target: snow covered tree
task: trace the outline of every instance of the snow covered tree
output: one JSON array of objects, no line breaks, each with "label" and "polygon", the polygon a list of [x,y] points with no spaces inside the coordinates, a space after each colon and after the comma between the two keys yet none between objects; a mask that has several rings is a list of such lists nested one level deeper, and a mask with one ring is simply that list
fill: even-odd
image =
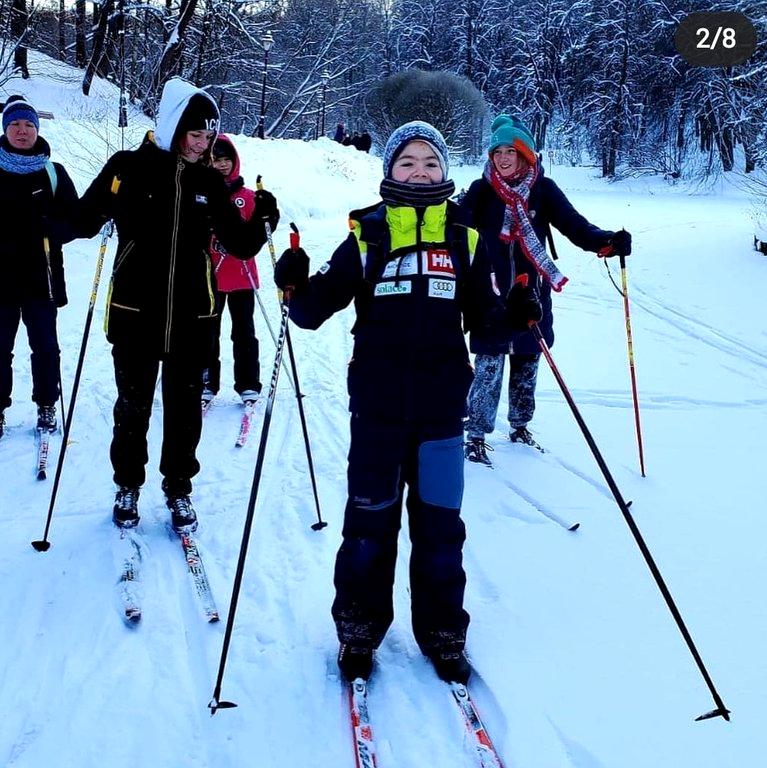
[{"label": "snow covered tree", "polygon": [[469,153],[476,145],[476,131],[485,115],[486,106],[480,92],[464,77],[444,72],[433,72],[411,69],[386,78],[371,89],[366,100],[371,132],[379,142],[383,142],[394,129],[403,123],[413,120],[425,120],[436,126],[443,134],[453,153]]}]

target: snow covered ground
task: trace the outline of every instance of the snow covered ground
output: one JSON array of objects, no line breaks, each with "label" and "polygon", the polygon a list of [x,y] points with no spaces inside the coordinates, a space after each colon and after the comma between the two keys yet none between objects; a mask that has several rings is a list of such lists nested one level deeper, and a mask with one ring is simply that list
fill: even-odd
[{"label": "snow covered ground", "polygon": [[[548,170],[580,210],[601,227],[630,229],[635,245],[628,267],[647,477],[639,475],[621,301],[600,260],[557,237],[561,268],[572,280],[556,301],[555,359],[633,513],[733,720],[692,721],[714,704],[554,380],[542,360],[535,433],[547,454],[507,443],[503,407],[492,439],[494,469],[469,464],[465,499],[467,603],[472,619],[467,650],[478,673],[471,690],[508,768],[756,768],[764,764],[767,699],[767,626],[764,476],[767,417],[767,335],[763,299],[767,259],[751,249],[750,200],[734,187],[699,195],[655,179],[607,185],[592,170],[557,167]],[[0,570],[0,764],[9,768],[214,768],[279,768],[310,764],[323,768],[354,765],[345,702],[335,666],[336,643],[330,613],[333,562],[341,531],[347,443],[345,370],[351,347],[352,310],[337,315],[317,332],[292,331],[327,529],[313,533],[314,510],[296,404],[285,378],[279,386],[243,588],[222,694],[240,705],[210,718],[208,707],[218,666],[224,624],[206,625],[197,610],[179,545],[169,537],[157,468],[161,419],[159,397],[150,432],[150,469],[141,499],[144,619],[133,630],[122,624],[117,597],[109,446],[114,389],[109,348],[101,331],[105,290],[101,287],[51,534],[52,549],[41,555],[28,544],[42,535],[52,483],[34,480],[33,404],[24,332],[17,339],[14,396],[7,436],[0,440],[0,520],[4,541]],[[395,599],[397,618],[381,649],[369,696],[382,768],[456,768],[475,765],[448,691],[419,654],[409,629],[406,537],[403,533]],[[295,220],[316,268],[345,236],[347,210],[376,200],[379,160],[329,142],[259,141],[237,136],[247,182],[260,173],[279,199],[284,219],[275,236],[278,251],[287,246],[287,221]],[[234,450],[240,407],[231,386],[231,347],[224,342],[223,391],[205,421],[194,497],[201,519],[199,541],[219,608],[226,615],[258,444],[258,428],[244,449]],[[83,191],[108,153],[119,146],[115,92],[101,83],[90,101],[79,97],[79,74],[33,58],[33,80],[5,84],[6,95],[19,91],[57,116],[40,128]],[[65,396],[69,398],[99,243],[76,241],[66,249],[70,304],[59,314]],[[264,301],[275,325],[279,316],[267,251],[259,255]],[[265,381],[273,364],[273,346],[258,316]],[[478,175],[479,168],[458,168],[454,175],[460,188]],[[551,515],[582,524],[574,534],[552,521]],[[129,145],[147,124],[132,115]],[[60,437],[52,442],[51,469],[55,467]]]}]

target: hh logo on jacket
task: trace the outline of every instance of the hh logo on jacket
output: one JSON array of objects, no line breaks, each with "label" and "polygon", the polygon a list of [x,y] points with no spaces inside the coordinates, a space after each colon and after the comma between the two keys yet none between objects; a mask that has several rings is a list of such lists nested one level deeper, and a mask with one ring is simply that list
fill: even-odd
[{"label": "hh logo on jacket", "polygon": [[451,257],[448,250],[444,249],[428,249],[424,255],[424,263],[423,272],[426,274],[455,276],[455,272]]}]

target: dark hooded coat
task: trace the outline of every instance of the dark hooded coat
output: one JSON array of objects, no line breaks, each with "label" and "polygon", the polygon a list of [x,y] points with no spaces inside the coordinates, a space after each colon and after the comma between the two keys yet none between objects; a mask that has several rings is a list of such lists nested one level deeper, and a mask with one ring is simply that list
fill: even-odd
[{"label": "dark hooded coat", "polygon": [[177,86],[168,93],[168,110],[161,107],[156,132],[149,132],[138,150],[119,152],[112,156],[82,197],[79,218],[85,236],[93,236],[107,219],[114,219],[118,234],[118,246],[111,277],[105,325],[109,342],[139,344],[158,354],[208,352],[212,323],[216,315],[215,280],[208,247],[213,233],[229,252],[244,260],[254,255],[266,240],[262,220],[243,221],[221,174],[206,164],[186,162],[171,144],[190,97],[203,92],[182,81],[173,81]]}]

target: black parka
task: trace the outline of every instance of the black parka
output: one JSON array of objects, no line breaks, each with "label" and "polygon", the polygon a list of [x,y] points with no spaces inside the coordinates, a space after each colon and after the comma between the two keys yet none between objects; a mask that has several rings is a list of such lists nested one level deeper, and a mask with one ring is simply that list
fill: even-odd
[{"label": "black parka", "polygon": [[262,220],[243,222],[221,174],[208,166],[183,160],[177,152],[160,149],[151,131],[137,150],[119,152],[112,156],[82,198],[80,219],[85,236],[93,236],[106,219],[114,219],[118,234],[118,247],[111,278],[106,323],[109,342],[139,344],[156,354],[207,352],[212,320],[215,316],[215,279],[208,251],[211,233],[215,234],[229,252],[243,259],[253,257],[266,239]]},{"label": "black parka", "polygon": [[[15,304],[31,299],[50,299],[60,308],[67,303],[62,251],[62,245],[76,237],[76,231],[64,222],[71,220],[78,197],[73,182],[61,164],[52,163],[56,178],[56,190],[54,195],[51,176],[45,167],[28,174],[16,173],[0,168],[0,209],[4,225],[0,243],[0,304]],[[36,144],[29,154],[50,155],[50,146],[39,136]],[[7,151],[13,151],[4,136],[0,140]],[[49,254],[45,248],[46,236],[49,244]]]}]

